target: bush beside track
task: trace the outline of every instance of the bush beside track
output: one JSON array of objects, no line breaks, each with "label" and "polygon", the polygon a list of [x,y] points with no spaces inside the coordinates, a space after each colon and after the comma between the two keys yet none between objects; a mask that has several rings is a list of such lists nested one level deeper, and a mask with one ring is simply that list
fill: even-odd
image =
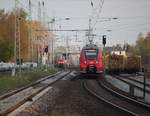
[{"label": "bush beside track", "polygon": [[0,95],[7,92],[21,87],[31,83],[39,79],[52,74],[56,72],[56,70],[52,69],[54,70],[43,71],[39,70],[32,72],[26,71],[22,71],[22,73],[20,77],[19,75],[17,76],[12,77],[11,75],[11,72],[6,72],[1,75],[0,80]]}]

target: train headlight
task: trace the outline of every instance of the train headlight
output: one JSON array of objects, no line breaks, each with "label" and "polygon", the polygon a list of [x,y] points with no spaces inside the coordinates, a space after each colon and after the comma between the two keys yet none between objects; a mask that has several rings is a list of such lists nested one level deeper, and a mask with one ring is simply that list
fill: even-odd
[{"label": "train headlight", "polygon": [[88,62],[84,61],[85,64]]},{"label": "train headlight", "polygon": [[96,64],[98,64],[98,61],[96,61]]}]

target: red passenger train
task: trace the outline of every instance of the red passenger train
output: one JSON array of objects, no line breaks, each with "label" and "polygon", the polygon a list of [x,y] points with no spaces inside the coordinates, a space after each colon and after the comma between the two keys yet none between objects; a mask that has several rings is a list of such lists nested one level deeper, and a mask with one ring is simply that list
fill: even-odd
[{"label": "red passenger train", "polygon": [[99,74],[103,72],[103,64],[102,55],[102,51],[97,45],[93,44],[88,44],[84,47],[83,48],[80,54],[80,72],[83,74]]}]

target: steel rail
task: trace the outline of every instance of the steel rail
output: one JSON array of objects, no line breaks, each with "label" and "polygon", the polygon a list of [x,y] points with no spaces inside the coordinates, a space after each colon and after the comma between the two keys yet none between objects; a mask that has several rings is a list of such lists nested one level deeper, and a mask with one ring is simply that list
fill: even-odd
[{"label": "steel rail", "polygon": [[[136,88],[142,91],[143,91],[143,88],[131,83],[132,82],[129,82],[126,80],[121,79],[119,76],[115,75],[113,75],[113,77],[121,81],[130,85],[132,85]],[[146,88],[146,92],[150,94],[150,90],[147,90]]]},{"label": "steel rail", "polygon": [[[128,76],[119,75],[119,76],[129,80],[134,81],[138,83],[143,84],[143,82],[141,81],[130,78],[131,76],[128,77]],[[150,87],[150,84],[146,83],[146,86]],[[136,77],[135,76],[135,78],[136,78]],[[144,80],[144,79],[143,78],[143,80]]]},{"label": "steel rail", "polygon": [[84,81],[82,84],[85,90],[94,97],[103,102],[107,104],[112,107],[116,108],[118,111],[118,112],[122,112],[128,115],[134,116],[138,116],[139,115],[130,111],[115,104],[109,101],[103,97],[98,95],[97,93],[93,91],[89,88],[88,87],[86,83]]},{"label": "steel rail", "polygon": [[28,85],[18,89],[5,94],[1,96],[0,97],[0,101],[1,101],[15,94],[19,93],[19,92],[24,90],[30,87],[32,87],[38,84],[43,81],[45,81],[45,80],[53,77],[60,74],[62,72],[58,72],[54,74],[41,79],[34,82]]},{"label": "steel rail", "polygon": [[[53,82],[48,84],[48,85],[45,86],[40,89],[36,92],[33,93],[29,96],[22,100],[16,104],[12,106],[3,112],[0,113],[0,116],[5,116],[9,114],[21,106],[25,103],[29,101],[32,101],[33,96],[34,97],[43,91],[50,86],[54,84],[58,81],[66,76],[72,72],[70,71],[68,72]],[[47,79],[43,79],[42,81],[45,80]],[[50,78],[47,77],[48,80]],[[55,76],[57,76],[56,74]]]},{"label": "steel rail", "polygon": [[136,100],[132,98],[119,93],[119,92],[116,91],[112,89],[111,88],[104,84],[104,82],[100,81],[102,82],[98,81],[99,85],[103,87],[105,89],[111,93],[112,93],[118,96],[119,97],[129,101],[135,104],[136,105],[143,107],[150,111],[150,105],[148,104],[146,104],[140,101]]}]

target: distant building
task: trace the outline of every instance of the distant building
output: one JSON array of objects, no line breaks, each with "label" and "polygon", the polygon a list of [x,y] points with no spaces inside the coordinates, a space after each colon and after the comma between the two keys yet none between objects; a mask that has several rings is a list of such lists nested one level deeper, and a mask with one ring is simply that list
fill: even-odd
[{"label": "distant building", "polygon": [[122,47],[120,46],[122,45],[119,45],[111,47],[111,53],[110,51],[111,54],[122,55],[126,56],[126,52],[124,48]]},{"label": "distant building", "polygon": [[126,56],[126,51],[111,51],[111,54],[121,55]]}]

